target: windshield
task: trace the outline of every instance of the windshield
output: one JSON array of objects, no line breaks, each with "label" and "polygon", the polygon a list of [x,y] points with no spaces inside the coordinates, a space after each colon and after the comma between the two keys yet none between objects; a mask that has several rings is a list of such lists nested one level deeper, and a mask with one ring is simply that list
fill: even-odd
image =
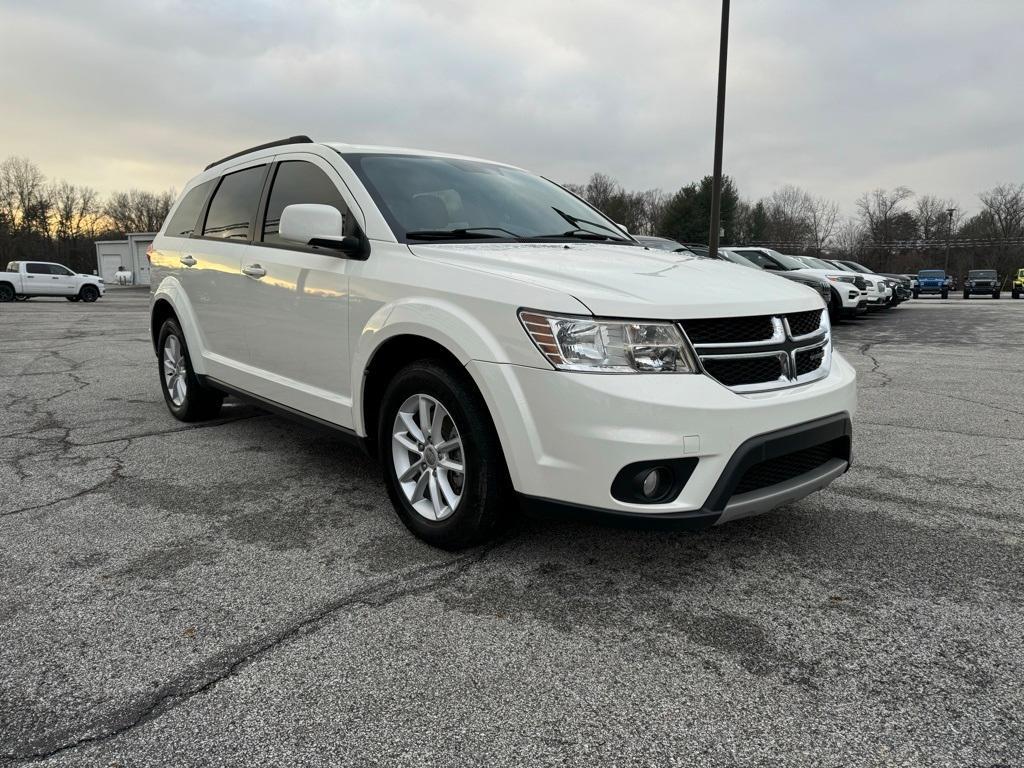
[{"label": "windshield", "polygon": [[671,251],[675,252],[688,250],[681,244],[673,240],[651,237],[639,237],[637,239],[640,244],[652,249]]},{"label": "windshield", "polygon": [[942,278],[946,276],[943,270],[921,270],[918,274],[919,277],[928,278]]},{"label": "windshield", "polygon": [[969,277],[974,278],[995,278],[997,273],[993,270],[969,270]]},{"label": "windshield", "polygon": [[807,269],[807,266],[796,257],[772,251],[772,256],[787,270]]},{"label": "windshield", "polygon": [[343,155],[366,187],[397,238],[405,242],[431,242],[471,239],[521,240],[526,239],[579,239],[609,241],[635,246],[618,225],[581,200],[552,182],[521,170],[485,162],[452,158],[415,155],[347,153]]},{"label": "windshield", "polygon": [[838,262],[851,270],[864,274],[873,274],[871,270],[855,262],[845,261],[843,262]]},{"label": "windshield", "polygon": [[836,267],[833,265],[818,258],[805,256],[800,259],[808,266],[815,269],[820,269],[834,271]]},{"label": "windshield", "polygon": [[736,264],[757,269],[761,269],[761,267],[745,256],[728,250],[719,250],[718,252],[721,257],[726,260]]}]

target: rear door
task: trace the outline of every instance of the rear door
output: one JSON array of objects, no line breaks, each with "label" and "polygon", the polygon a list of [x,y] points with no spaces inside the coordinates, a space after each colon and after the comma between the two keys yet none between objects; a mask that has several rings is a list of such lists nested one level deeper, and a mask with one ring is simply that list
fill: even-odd
[{"label": "rear door", "polygon": [[24,295],[52,295],[58,292],[53,284],[56,282],[55,276],[51,275],[49,264],[37,262],[23,262],[23,269],[22,278]]},{"label": "rear door", "polygon": [[182,267],[178,274],[198,321],[202,351],[208,374],[229,383],[237,384],[240,368],[248,362],[249,355],[246,343],[247,306],[244,300],[247,278],[240,273],[243,260],[251,247],[259,202],[268,169],[268,161],[264,159],[230,171],[217,180],[217,185],[206,205],[195,233],[183,245],[179,261]]},{"label": "rear door", "polygon": [[351,426],[351,401],[348,340],[348,272],[351,262],[336,250],[312,247],[283,240],[278,230],[281,213],[287,205],[309,203],[335,206],[342,214],[344,235],[361,232],[360,214],[340,176],[327,161],[314,154],[296,153],[277,157],[261,212],[259,232],[243,269],[250,268],[245,297],[251,364],[265,373],[252,385],[255,393],[279,403],[343,426]]}]

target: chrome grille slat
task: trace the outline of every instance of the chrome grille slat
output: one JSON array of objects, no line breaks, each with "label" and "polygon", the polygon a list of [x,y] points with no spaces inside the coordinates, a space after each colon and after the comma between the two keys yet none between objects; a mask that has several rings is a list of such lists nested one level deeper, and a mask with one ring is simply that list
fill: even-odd
[{"label": "chrome grille slat", "polygon": [[[766,391],[801,385],[827,376],[831,366],[831,337],[824,309],[786,314],[736,318],[736,334],[729,333],[731,318],[723,318],[682,321],[678,324],[690,340],[704,373],[735,392],[743,394]],[[760,338],[751,339],[751,328],[758,328]],[[700,342],[690,338],[691,329]],[[771,336],[766,335],[770,326]]]}]

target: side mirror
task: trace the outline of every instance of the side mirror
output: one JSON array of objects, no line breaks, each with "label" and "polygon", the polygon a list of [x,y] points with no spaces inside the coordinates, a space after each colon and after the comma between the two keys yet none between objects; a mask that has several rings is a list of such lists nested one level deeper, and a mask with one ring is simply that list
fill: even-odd
[{"label": "side mirror", "polygon": [[279,233],[283,239],[307,245],[338,250],[351,257],[362,258],[364,251],[363,244],[359,238],[343,235],[344,218],[340,211],[332,206],[319,204],[294,204],[285,207],[282,212],[279,224]]}]

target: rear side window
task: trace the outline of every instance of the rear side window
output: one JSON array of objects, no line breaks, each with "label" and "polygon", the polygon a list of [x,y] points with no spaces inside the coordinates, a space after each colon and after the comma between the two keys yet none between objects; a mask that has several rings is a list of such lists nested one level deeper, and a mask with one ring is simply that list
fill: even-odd
[{"label": "rear side window", "polygon": [[265,176],[266,166],[258,166],[224,176],[210,204],[203,231],[204,237],[238,240],[248,240],[250,228],[256,214]]},{"label": "rear side window", "polygon": [[7,264],[6,271],[15,273],[19,271],[20,262],[12,261]]},{"label": "rear side window", "polygon": [[51,274],[50,267],[48,264],[40,263],[26,263],[26,272],[30,274],[48,275]]},{"label": "rear side window", "polygon": [[175,210],[165,229],[165,235],[175,237],[191,237],[211,188],[216,180],[210,180],[195,187],[187,193]]},{"label": "rear side window", "polygon": [[294,204],[315,204],[330,205],[343,214],[343,234],[349,235],[354,233],[355,223],[335,183],[319,168],[311,163],[302,161],[284,161],[278,166],[270,193],[263,227],[262,240],[266,243],[290,243],[279,236],[280,215],[286,206]]}]

